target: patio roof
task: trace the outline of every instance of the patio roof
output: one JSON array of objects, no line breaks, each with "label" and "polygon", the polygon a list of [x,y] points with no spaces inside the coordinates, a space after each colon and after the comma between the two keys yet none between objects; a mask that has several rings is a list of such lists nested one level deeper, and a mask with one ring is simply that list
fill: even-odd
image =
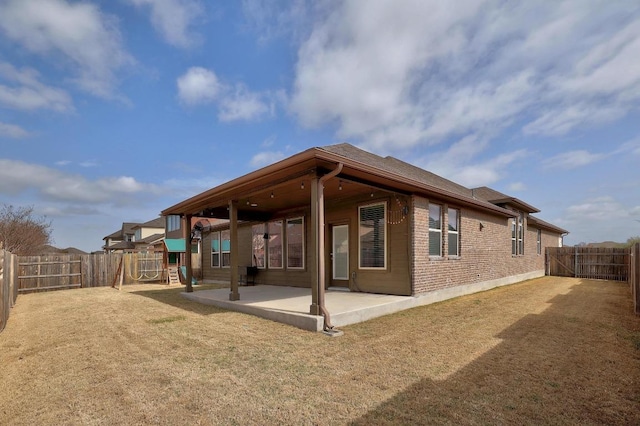
[{"label": "patio roof", "polygon": [[359,193],[381,191],[403,194],[417,194],[433,199],[487,211],[506,217],[514,217],[512,212],[482,199],[474,198],[471,190],[431,173],[391,157],[384,158],[347,144],[312,148],[263,168],[225,183],[181,202],[164,210],[161,215],[179,214],[205,217],[228,218],[228,204],[230,200],[237,200],[238,220],[268,220],[273,212],[309,206],[310,196],[310,180],[325,175],[339,164],[343,164],[343,169],[337,177],[326,184],[325,195],[332,203],[346,200]]}]

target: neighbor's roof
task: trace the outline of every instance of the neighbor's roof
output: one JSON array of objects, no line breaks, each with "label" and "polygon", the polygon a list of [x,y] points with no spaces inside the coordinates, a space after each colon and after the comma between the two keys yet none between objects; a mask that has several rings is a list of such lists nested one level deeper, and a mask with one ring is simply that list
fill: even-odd
[{"label": "neighbor's roof", "polygon": [[149,236],[138,241],[135,241],[136,244],[150,244],[158,241],[164,238],[164,234],[157,233]]},{"label": "neighbor's roof", "polygon": [[103,247],[104,249],[113,250],[125,250],[132,249],[135,247],[133,242],[127,241],[121,241],[117,243],[109,246],[105,246]]},{"label": "neighbor's roof", "polygon": [[144,223],[139,224],[135,224],[132,228],[132,229],[143,228],[159,228],[164,229],[165,227],[165,218],[161,217],[160,217],[153,219]]}]

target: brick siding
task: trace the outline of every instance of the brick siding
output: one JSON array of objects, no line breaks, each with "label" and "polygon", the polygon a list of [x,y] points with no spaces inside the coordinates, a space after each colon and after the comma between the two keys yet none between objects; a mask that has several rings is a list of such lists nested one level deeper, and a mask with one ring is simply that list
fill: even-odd
[{"label": "brick siding", "polygon": [[[412,291],[414,295],[457,286],[499,279],[537,271],[544,271],[544,246],[558,246],[559,235],[542,230],[542,253],[537,255],[537,228],[528,227],[525,219],[524,255],[513,256],[511,252],[511,219],[439,202],[435,202],[443,207],[443,257],[429,257],[428,252],[429,235],[428,228],[428,212],[429,200],[413,196],[412,201],[412,264]],[[446,232],[448,219],[447,208],[454,208],[460,211],[460,226],[459,235],[460,257],[450,258],[445,254],[448,252]]]}]

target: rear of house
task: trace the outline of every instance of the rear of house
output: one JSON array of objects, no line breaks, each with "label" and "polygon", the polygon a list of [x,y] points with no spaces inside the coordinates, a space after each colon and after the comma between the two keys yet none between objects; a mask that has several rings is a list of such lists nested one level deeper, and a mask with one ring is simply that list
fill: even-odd
[{"label": "rear of house", "polygon": [[[192,223],[195,218],[213,218],[218,219],[199,234],[200,267],[203,279],[230,281],[232,288],[230,298],[240,297],[234,288],[250,268],[257,272],[256,281],[260,284],[310,287],[315,302],[322,287],[362,292],[401,295],[420,295],[449,290],[468,292],[545,275],[544,248],[560,246],[566,231],[531,215],[540,211],[524,202],[486,187],[470,189],[391,157],[383,158],[345,143],[308,150],[195,196],[163,211],[168,223]],[[181,229],[182,236],[191,236],[191,230]]]}]

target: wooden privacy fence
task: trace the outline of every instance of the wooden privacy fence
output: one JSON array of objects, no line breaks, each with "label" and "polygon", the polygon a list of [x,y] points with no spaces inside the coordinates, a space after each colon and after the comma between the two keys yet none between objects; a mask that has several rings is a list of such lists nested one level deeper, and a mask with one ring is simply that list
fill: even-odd
[{"label": "wooden privacy fence", "polygon": [[18,292],[17,277],[16,273],[17,267],[17,257],[9,252],[4,250],[0,250],[0,332],[5,328],[11,309],[15,304]]},{"label": "wooden privacy fence", "polygon": [[631,286],[634,304],[634,310],[637,315],[640,315],[640,243],[636,243],[631,249],[630,258],[630,268],[629,281]]},{"label": "wooden privacy fence", "polygon": [[23,256],[18,257],[18,270],[17,277],[19,284],[18,291],[22,293],[63,289],[109,286],[114,285],[121,272],[124,284],[130,284],[142,282],[162,282],[166,277],[163,266],[162,253],[115,253],[113,254],[67,255]]},{"label": "wooden privacy fence", "polygon": [[546,250],[546,275],[557,276],[572,277],[590,279],[600,279],[620,281],[629,281],[629,275],[631,251],[627,248],[602,248],[580,247],[548,247]]}]

